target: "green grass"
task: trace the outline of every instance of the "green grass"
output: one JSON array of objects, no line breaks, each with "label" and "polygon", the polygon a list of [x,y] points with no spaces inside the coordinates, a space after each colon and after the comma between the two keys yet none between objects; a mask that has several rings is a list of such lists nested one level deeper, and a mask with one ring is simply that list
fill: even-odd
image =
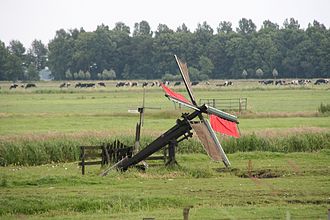
[{"label": "green grass", "polygon": [[[318,113],[319,104],[329,105],[330,85],[316,86],[312,85],[283,87],[271,86],[263,86],[251,81],[235,81],[233,87],[222,88],[214,86],[198,86],[194,88],[194,93],[197,98],[248,98],[248,112],[239,115],[242,138],[232,139],[219,136],[233,167],[226,170],[222,164],[212,162],[203,152],[201,145],[194,139],[181,143],[177,157],[180,167],[164,168],[163,164],[150,163],[150,168],[145,172],[139,172],[133,168],[124,173],[111,172],[107,177],[97,176],[101,171],[99,166],[87,166],[85,177],[81,175],[81,171],[77,164],[79,156],[78,146],[82,144],[98,144],[118,138],[126,143],[132,144],[138,115],[128,113],[128,109],[135,109],[142,104],[142,88],[115,88],[113,82],[106,88],[84,89],[58,89],[60,82],[38,83],[38,88],[29,90],[21,89],[10,91],[8,82],[0,82],[0,164],[9,166],[0,167],[0,219],[142,219],[146,217],[153,217],[157,219],[182,219],[183,207],[192,206],[189,219],[282,219],[291,217],[293,219],[326,219],[330,201],[329,133],[330,129],[330,116]],[[159,109],[146,109],[145,121],[142,133],[142,145],[144,146],[173,125],[182,112],[174,109],[173,103],[167,100],[160,88],[147,88],[146,106]],[[174,90],[186,94],[183,86]],[[35,166],[22,166],[22,164],[35,164]],[[275,178],[260,178],[266,176]]]},{"label": "green grass", "polygon": [[[329,151],[322,151],[318,153],[293,153],[289,154],[260,152],[229,154],[229,158],[234,165],[230,170],[223,169],[221,164],[210,162],[206,155],[197,154],[193,155],[178,155],[179,168],[166,169],[161,166],[153,166],[145,173],[131,169],[125,173],[111,172],[109,176],[99,177],[100,169],[96,166],[87,168],[87,175],[81,176],[79,168],[76,163],[56,164],[28,167],[0,167],[0,207],[2,219],[22,217],[61,219],[65,218],[74,219],[96,218],[101,219],[111,218],[116,219],[133,219],[145,217],[153,217],[157,219],[182,219],[182,208],[193,205],[190,214],[191,219],[222,219],[284,218],[289,214],[293,219],[300,218],[308,219],[321,218],[326,218],[330,195],[329,177],[330,169],[328,162]],[[257,172],[263,170],[269,170],[280,175],[276,178],[259,179],[251,178],[242,178],[237,175],[241,173]]]},{"label": "green grass", "polygon": [[[114,82],[106,88],[84,89],[58,89],[58,82],[45,83],[39,83],[38,88],[30,90],[19,89],[10,92],[3,84],[0,94],[0,135],[16,135],[30,133],[38,133],[42,134],[52,132],[82,132],[86,131],[125,132],[134,133],[135,124],[138,120],[138,115],[127,112],[131,109],[136,109],[142,104],[142,88],[114,88]],[[304,87],[279,87],[273,86],[267,87],[258,85],[253,82],[238,81],[235,87],[222,88],[213,86],[209,87],[202,86],[194,88],[195,96],[199,98],[231,98],[248,97],[248,112],[240,116],[240,128],[243,133],[257,132],[267,129],[273,129],[277,130],[306,127],[330,129],[330,117],[318,117],[317,111],[321,103],[328,103],[330,92],[328,87],[318,87],[311,85]],[[146,133],[161,132],[169,128],[181,114],[181,110],[175,110],[173,103],[167,100],[160,88],[147,88],[146,106],[158,109],[146,109],[146,119],[144,129]],[[185,92],[183,87],[175,88],[176,91]]]}]

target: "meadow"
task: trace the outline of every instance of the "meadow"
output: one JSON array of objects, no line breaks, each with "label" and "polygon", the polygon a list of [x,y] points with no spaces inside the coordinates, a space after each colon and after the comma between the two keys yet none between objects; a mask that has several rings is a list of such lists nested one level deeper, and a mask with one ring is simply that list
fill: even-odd
[{"label": "meadow", "polygon": [[[182,219],[182,209],[191,206],[190,219],[271,219],[275,218],[312,219],[325,219],[330,202],[330,168],[329,164],[330,148],[330,115],[317,112],[320,104],[330,104],[330,85],[282,86],[268,86],[260,85],[255,81],[236,81],[232,87],[215,87],[216,82],[211,82],[211,86],[199,85],[194,88],[194,93],[198,100],[202,98],[248,98],[248,110],[240,113],[231,112],[238,115],[240,122],[239,126],[242,138],[234,139],[218,135],[233,166],[229,169],[208,159],[196,138],[184,142],[179,146],[177,159],[180,166],[166,169],[160,162],[151,165],[145,173],[132,168],[126,173],[110,172],[109,176],[103,177],[97,176],[101,171],[99,166],[87,167],[87,174],[83,177],[77,163],[79,156],[79,144],[98,144],[118,138],[129,144],[133,143],[138,114],[128,112],[142,105],[143,88],[116,88],[114,81],[109,81],[106,88],[58,88],[60,82],[47,82],[39,83],[37,88],[9,90],[9,82],[0,82],[0,182],[0,219],[28,218],[33,219],[88,219],[92,218],[105,219],[140,219],[148,217],[159,219]],[[146,105],[145,118],[142,134],[142,145],[148,143],[174,125],[176,120],[186,109],[180,109],[167,99],[160,88],[148,87],[146,91]],[[183,87],[172,88],[186,95]]]}]

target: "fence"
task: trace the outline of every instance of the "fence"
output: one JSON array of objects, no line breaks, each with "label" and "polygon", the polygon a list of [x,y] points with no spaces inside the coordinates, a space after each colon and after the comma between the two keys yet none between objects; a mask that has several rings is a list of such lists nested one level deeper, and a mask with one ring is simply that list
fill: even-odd
[{"label": "fence", "polygon": [[82,175],[86,174],[85,173],[85,166],[90,165],[96,165],[101,164],[99,165],[103,166],[110,163],[115,163],[127,156],[132,158],[133,148],[134,147],[124,145],[120,141],[116,140],[112,143],[108,143],[98,146],[81,146],[81,153],[80,157],[82,161],[77,164],[82,167]]},{"label": "fence", "polygon": [[241,112],[247,110],[247,98],[228,99],[218,99],[212,98],[214,99],[200,99],[199,103],[200,105],[205,104],[216,108],[225,111],[236,111]]}]

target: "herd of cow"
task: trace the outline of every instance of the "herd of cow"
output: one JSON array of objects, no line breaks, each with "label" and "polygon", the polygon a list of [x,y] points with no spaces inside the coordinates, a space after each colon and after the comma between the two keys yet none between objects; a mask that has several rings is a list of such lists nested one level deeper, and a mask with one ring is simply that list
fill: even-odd
[{"label": "herd of cow", "polygon": [[[307,79],[300,79],[298,80],[292,80],[288,81],[284,80],[264,80],[258,81],[260,84],[265,85],[299,85],[306,85],[312,83],[312,81]],[[329,83],[329,80],[327,79],[317,79],[314,83],[314,85],[327,84]]]},{"label": "herd of cow", "polygon": [[[306,85],[312,83],[312,81],[310,80],[304,79],[301,79],[297,80],[264,80],[258,81],[260,84],[265,85]],[[122,81],[118,81],[115,86],[118,87],[136,87],[140,86],[144,87],[148,86],[152,87],[156,86],[160,86],[160,83],[158,81],[146,82],[136,82]],[[94,88],[98,86],[101,87],[106,87],[106,83],[104,82],[90,83],[85,83],[77,82],[74,87],[77,88]],[[15,89],[19,87],[27,89],[37,87],[37,85],[33,83],[21,84],[20,86],[16,83],[14,83],[10,85],[9,89]],[[330,83],[328,79],[317,79],[314,83],[314,85],[326,84]],[[163,84],[168,85],[179,86],[183,83],[179,81],[175,82],[164,81]],[[216,84],[216,86],[232,86],[234,82],[230,81],[224,81],[226,82],[220,84]],[[71,82],[64,82],[60,84],[59,88],[67,88],[71,86]],[[191,84],[192,86],[201,85],[202,83],[198,81],[193,81]],[[205,81],[205,85],[210,85],[210,83]]]},{"label": "herd of cow", "polygon": [[[25,84],[21,84],[20,88],[21,86],[21,88],[25,88],[25,89],[37,87],[36,84],[32,83],[29,83]],[[17,89],[15,88],[19,87],[19,85],[15,83],[14,83],[10,85],[9,89]]]}]

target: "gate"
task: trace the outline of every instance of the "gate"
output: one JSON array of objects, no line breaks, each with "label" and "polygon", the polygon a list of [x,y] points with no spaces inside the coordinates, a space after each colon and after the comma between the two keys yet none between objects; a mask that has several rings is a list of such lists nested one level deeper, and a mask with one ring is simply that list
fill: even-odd
[{"label": "gate", "polygon": [[247,109],[247,98],[228,99],[218,99],[214,98],[212,99],[200,99],[199,102],[200,105],[205,104],[224,111],[236,111],[240,112],[248,110]]}]

